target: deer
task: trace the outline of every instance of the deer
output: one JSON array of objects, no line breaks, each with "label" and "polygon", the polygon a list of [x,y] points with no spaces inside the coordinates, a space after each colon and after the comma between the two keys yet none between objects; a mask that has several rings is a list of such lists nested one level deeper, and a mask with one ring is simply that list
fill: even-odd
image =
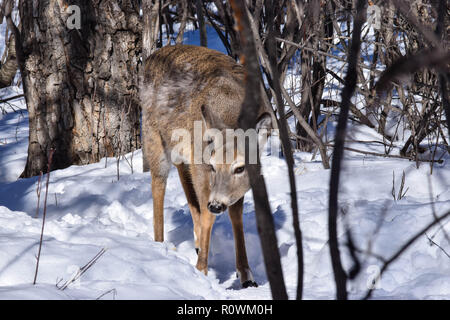
[{"label": "deer", "polygon": [[[223,133],[227,130],[239,129],[238,121],[245,94],[245,70],[243,66],[225,54],[208,48],[190,45],[174,45],[164,47],[151,54],[145,62],[140,82],[140,95],[142,111],[142,133],[143,167],[144,172],[150,171],[153,202],[153,218],[154,238],[155,242],[164,242],[164,199],[168,176],[172,165],[176,167],[182,187],[184,191],[193,222],[195,247],[197,254],[196,268],[207,276],[208,270],[208,259],[212,229],[216,218],[227,210],[231,221],[235,245],[235,254],[236,274],[243,288],[258,286],[249,267],[245,243],[243,223],[243,211],[244,195],[251,189],[245,165],[245,152],[242,148],[232,147],[229,161],[218,161],[219,156],[225,154],[233,141],[224,142],[223,139],[216,139],[217,133]],[[261,107],[257,119],[256,132],[269,131],[272,127],[272,117],[266,107]],[[195,153],[197,148],[204,149],[209,158],[197,161]],[[206,135],[201,139],[195,139],[195,133],[198,129],[204,132],[212,130],[216,133],[211,136]],[[181,141],[174,138],[180,130],[189,137]],[[268,138],[258,136],[258,143],[264,145]]]}]

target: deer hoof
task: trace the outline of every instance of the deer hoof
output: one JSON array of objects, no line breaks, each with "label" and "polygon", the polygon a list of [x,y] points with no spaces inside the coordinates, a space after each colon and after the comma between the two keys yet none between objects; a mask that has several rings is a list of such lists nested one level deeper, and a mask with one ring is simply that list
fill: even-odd
[{"label": "deer hoof", "polygon": [[254,281],[250,280],[246,280],[248,281],[243,282],[242,285],[243,288],[254,287],[258,287],[258,284]]}]

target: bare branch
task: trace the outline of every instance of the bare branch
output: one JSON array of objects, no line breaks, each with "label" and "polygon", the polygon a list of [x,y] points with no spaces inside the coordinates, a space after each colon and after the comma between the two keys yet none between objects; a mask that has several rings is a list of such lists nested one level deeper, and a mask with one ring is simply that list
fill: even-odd
[{"label": "bare branch", "polygon": [[268,23],[269,35],[267,40],[268,54],[272,72],[272,82],[275,95],[275,99],[280,120],[279,123],[282,144],[288,168],[289,181],[290,185],[291,205],[293,217],[294,234],[295,234],[297,249],[298,276],[297,293],[297,300],[301,300],[303,293],[303,283],[304,269],[303,252],[302,235],[300,227],[298,204],[295,180],[294,167],[294,159],[291,144],[289,138],[288,127],[285,115],[285,108],[283,100],[279,75],[277,65],[277,49],[274,35],[276,31],[273,22],[274,18],[272,15],[273,11],[276,11],[273,5],[273,2],[269,1],[268,6],[274,9],[268,13]]},{"label": "bare branch", "polygon": [[345,86],[342,92],[342,96],[341,109],[339,117],[335,139],[335,143],[333,156],[330,182],[329,203],[329,216],[328,220],[329,242],[330,252],[336,285],[337,300],[347,300],[347,291],[346,286],[347,280],[347,276],[342,266],[338,241],[337,236],[338,195],[340,173],[344,147],[349,107],[356,86],[357,78],[356,70],[357,62],[360,50],[362,25],[364,24],[366,15],[366,2],[362,0],[357,0],[357,12],[353,25],[353,31],[351,45],[348,60],[348,68],[345,80]]}]

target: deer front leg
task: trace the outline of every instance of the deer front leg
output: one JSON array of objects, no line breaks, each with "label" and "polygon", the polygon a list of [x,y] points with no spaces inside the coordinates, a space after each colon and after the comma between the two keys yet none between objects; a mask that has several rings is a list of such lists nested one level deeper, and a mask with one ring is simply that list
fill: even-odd
[{"label": "deer front leg", "polygon": [[207,276],[208,270],[208,259],[210,243],[211,235],[212,228],[215,221],[215,215],[209,212],[209,211],[206,207],[206,203],[201,206],[201,212],[200,219],[201,225],[200,242],[200,246],[198,254],[198,258],[196,268],[202,272]]},{"label": "deer front leg", "polygon": [[232,225],[235,243],[236,264],[237,274],[240,279],[242,287],[246,288],[249,287],[258,287],[257,283],[254,281],[253,276],[248,264],[247,254],[246,253],[245,240],[243,228],[243,198],[242,198],[233,205],[229,207],[229,213]]}]

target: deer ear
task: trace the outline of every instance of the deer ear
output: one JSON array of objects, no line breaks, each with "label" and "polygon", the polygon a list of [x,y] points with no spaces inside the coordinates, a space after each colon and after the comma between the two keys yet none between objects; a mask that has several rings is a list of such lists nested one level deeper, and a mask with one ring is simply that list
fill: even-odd
[{"label": "deer ear", "polygon": [[257,120],[256,128],[255,128],[257,132],[258,132],[263,129],[267,130],[268,133],[272,128],[272,118],[270,114],[268,113],[263,113]]},{"label": "deer ear", "polygon": [[268,139],[271,134],[272,124],[272,118],[270,114],[268,113],[263,113],[257,120],[256,128],[255,128],[258,134],[259,153],[261,154]]},{"label": "deer ear", "polygon": [[211,112],[210,108],[205,105],[201,105],[202,118],[204,123],[207,129],[210,129],[214,128],[221,129],[224,127],[221,121]]}]

